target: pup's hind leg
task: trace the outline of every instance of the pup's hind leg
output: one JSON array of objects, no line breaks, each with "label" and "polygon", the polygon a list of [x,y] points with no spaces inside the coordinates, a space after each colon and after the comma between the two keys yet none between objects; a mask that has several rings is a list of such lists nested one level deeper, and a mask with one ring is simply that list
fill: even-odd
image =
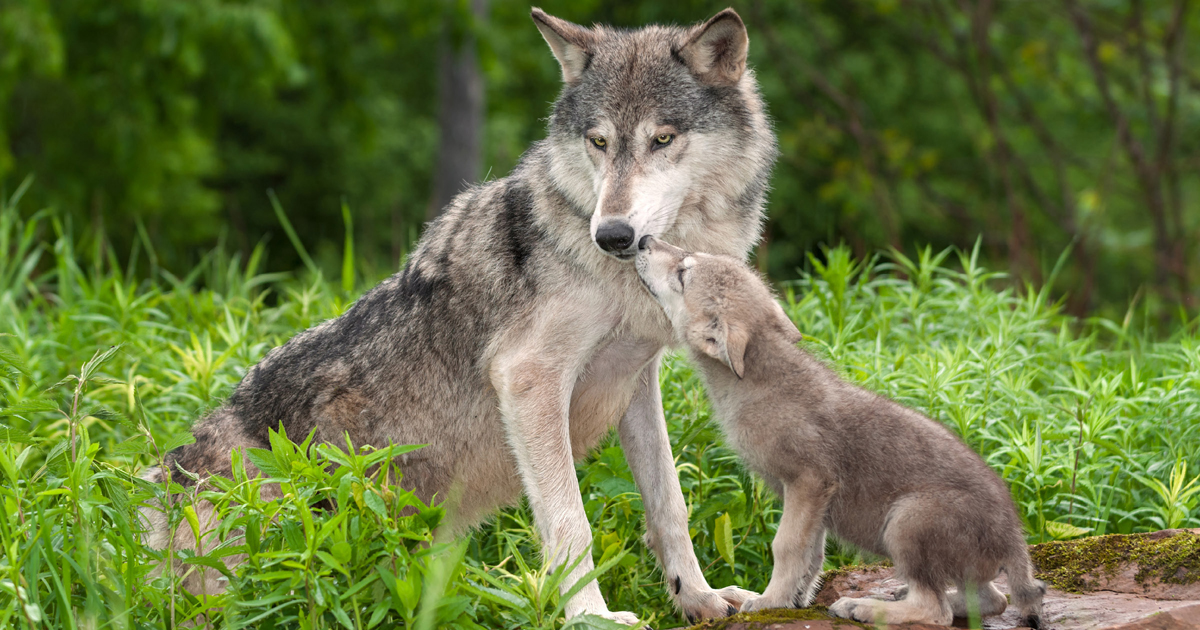
[{"label": "pup's hind leg", "polygon": [[[976,589],[977,595],[975,605],[978,609],[979,617],[986,617],[1001,614],[1007,608],[1008,602],[1004,594],[1000,592],[992,582],[988,581]],[[961,618],[970,618],[971,604],[966,597],[969,586],[965,583],[959,582],[955,592],[948,594],[949,601],[954,617]]]},{"label": "pup's hind leg", "polygon": [[921,584],[910,583],[905,599],[897,601],[887,601],[868,598],[841,598],[829,607],[829,613],[836,616],[866,623],[896,624],[907,623],[927,623],[939,625],[948,625],[952,622],[953,616],[945,591]]},{"label": "pup's hind leg", "polygon": [[819,479],[810,478],[798,480],[784,487],[782,516],[772,546],[774,562],[771,580],[762,596],[749,599],[740,607],[742,612],[773,608],[803,607],[808,605],[823,564],[824,552],[824,517],[834,486]]}]

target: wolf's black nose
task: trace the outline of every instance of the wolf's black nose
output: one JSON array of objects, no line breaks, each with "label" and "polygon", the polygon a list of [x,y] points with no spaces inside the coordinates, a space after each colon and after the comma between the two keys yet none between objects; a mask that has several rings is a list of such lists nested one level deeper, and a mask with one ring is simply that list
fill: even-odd
[{"label": "wolf's black nose", "polygon": [[635,236],[635,231],[629,224],[622,221],[612,221],[601,225],[596,232],[595,241],[602,249],[608,252],[619,252],[629,249],[633,244]]},{"label": "wolf's black nose", "polygon": [[650,242],[653,238],[652,235],[647,234],[647,235],[642,236],[638,243],[638,250],[645,250],[650,246]]}]

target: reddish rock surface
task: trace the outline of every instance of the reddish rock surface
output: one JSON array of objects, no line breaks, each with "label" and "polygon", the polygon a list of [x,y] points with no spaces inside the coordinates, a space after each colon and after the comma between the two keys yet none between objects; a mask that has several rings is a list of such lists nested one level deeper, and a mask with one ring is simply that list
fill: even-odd
[{"label": "reddish rock surface", "polygon": [[[1086,594],[1068,593],[1051,588],[1045,597],[1043,619],[1052,630],[1097,630],[1107,628],[1126,630],[1160,628],[1200,628],[1200,582],[1184,587],[1163,589],[1171,594],[1170,598],[1158,599],[1130,592],[1096,591]],[[869,567],[859,571],[850,571],[828,580],[818,596],[817,604],[827,606],[841,597],[874,597],[891,600],[902,583],[895,579],[891,568]],[[984,628],[988,630],[1004,630],[1023,627],[1017,625],[1017,611],[1011,608],[1002,615],[985,619]],[[1152,622],[1147,618],[1158,613],[1170,613],[1166,617],[1153,623],[1173,623],[1177,625],[1137,625]],[[1144,590],[1131,577],[1128,584],[1122,585],[1129,590]],[[1007,585],[1003,577],[996,582],[999,589],[1007,594]],[[795,630],[804,626],[780,626],[781,630]]]},{"label": "reddish rock surface", "polygon": [[[1163,582],[1160,576],[1131,561],[1113,560],[1111,554],[1102,568],[1087,572],[1082,576],[1090,591],[1086,593],[1072,593],[1050,588],[1044,601],[1043,626],[1055,630],[1200,630],[1200,580],[1185,585]],[[895,579],[891,567],[871,566],[840,571],[828,577],[817,598],[816,605],[827,607],[841,597],[870,597],[892,599],[903,584]],[[742,622],[737,618],[694,626],[696,630],[708,628],[724,630],[847,630],[866,626],[836,619],[792,620],[785,619]],[[1200,536],[1200,530],[1167,530],[1147,534],[1086,539],[1072,543],[1053,543],[1055,552],[1073,552],[1072,544],[1087,552],[1101,542],[1115,544],[1117,549],[1180,536],[1175,542],[1187,542],[1189,537]],[[1005,614],[983,620],[986,630],[1008,630],[1017,628],[1017,611],[1010,609]],[[1185,565],[1166,579],[1194,576],[1200,569],[1194,552],[1187,552]],[[942,626],[910,624],[892,627],[898,630],[947,630]],[[995,584],[1007,594],[1007,585],[1003,577]],[[965,627],[961,620],[956,626]]]}]

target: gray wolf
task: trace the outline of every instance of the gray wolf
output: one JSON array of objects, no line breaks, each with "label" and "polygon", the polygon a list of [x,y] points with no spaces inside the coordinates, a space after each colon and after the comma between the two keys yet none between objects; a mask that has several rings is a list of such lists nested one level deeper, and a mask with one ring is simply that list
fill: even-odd
[{"label": "gray wolf", "polygon": [[[892,558],[899,576],[907,582],[907,593],[900,601],[842,598],[829,607],[832,614],[868,623],[918,622],[948,625],[954,616],[964,617],[973,598],[982,617],[1002,613],[1008,603],[992,582],[1001,570],[1007,574],[1015,604],[1027,625],[1038,628],[1045,585],[1034,578],[1021,523],[1005,484],[980,457],[943,426],[917,412],[846,382],[796,345],[802,337],[761,279],[741,262],[730,257],[691,253],[647,235],[641,239],[636,265],[643,282],[671,320],[677,339],[685,344],[704,381],[717,418],[730,443],[751,470],[762,476],[783,500],[782,515],[773,545],[774,567],[767,590],[743,603],[741,611],[809,605],[815,596],[823,563],[825,530],[868,551]],[[978,598],[965,597],[972,588]]]},{"label": "gray wolf", "polygon": [[[268,430],[282,424],[293,438],[316,430],[316,440],[339,442],[347,432],[355,445],[428,444],[406,458],[402,483],[427,501],[447,501],[446,533],[464,534],[500,507],[528,497],[546,561],[555,566],[583,555],[563,584],[564,591],[592,568],[592,537],[573,466],[615,426],[646,509],[646,540],[660,561],[671,598],[689,618],[713,618],[733,613],[752,593],[734,588],[713,590],[701,573],[688,533],[687,514],[666,431],[657,376],[662,352],[673,336],[662,310],[641,288],[632,263],[638,237],[663,235],[688,246],[743,258],[759,238],[768,179],[776,154],[774,135],[746,59],[748,39],[741,17],[729,9],[694,27],[585,28],[533,9],[532,18],[560,64],[564,85],[549,121],[548,137],[532,146],[509,176],[464,191],[426,231],[403,269],[364,295],[343,315],[298,334],[250,369],[225,404],[194,425],[195,443],[171,453],[169,465],[202,474],[228,474],[232,449],[267,446]],[[609,611],[594,580],[568,601],[566,616],[590,613],[632,624],[635,614]],[[170,538],[161,511],[147,508],[149,544],[165,548]],[[211,573],[195,575],[188,588],[221,589]],[[193,547],[191,532],[178,532],[177,547]],[[161,481],[165,471],[153,469],[145,477]]]}]

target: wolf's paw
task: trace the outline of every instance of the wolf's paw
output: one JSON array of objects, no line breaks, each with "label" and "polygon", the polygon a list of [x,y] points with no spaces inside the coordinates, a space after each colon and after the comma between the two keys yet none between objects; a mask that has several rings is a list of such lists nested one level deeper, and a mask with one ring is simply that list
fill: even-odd
[{"label": "wolf's paw", "polygon": [[590,613],[596,616],[628,626],[637,626],[639,622],[638,616],[630,612],[622,611],[604,611],[597,613]]},{"label": "wolf's paw", "polygon": [[681,594],[678,602],[681,609],[690,622],[694,623],[702,620],[727,617],[738,612],[744,602],[757,596],[756,593],[732,586],[719,589],[713,589],[699,590]]}]

